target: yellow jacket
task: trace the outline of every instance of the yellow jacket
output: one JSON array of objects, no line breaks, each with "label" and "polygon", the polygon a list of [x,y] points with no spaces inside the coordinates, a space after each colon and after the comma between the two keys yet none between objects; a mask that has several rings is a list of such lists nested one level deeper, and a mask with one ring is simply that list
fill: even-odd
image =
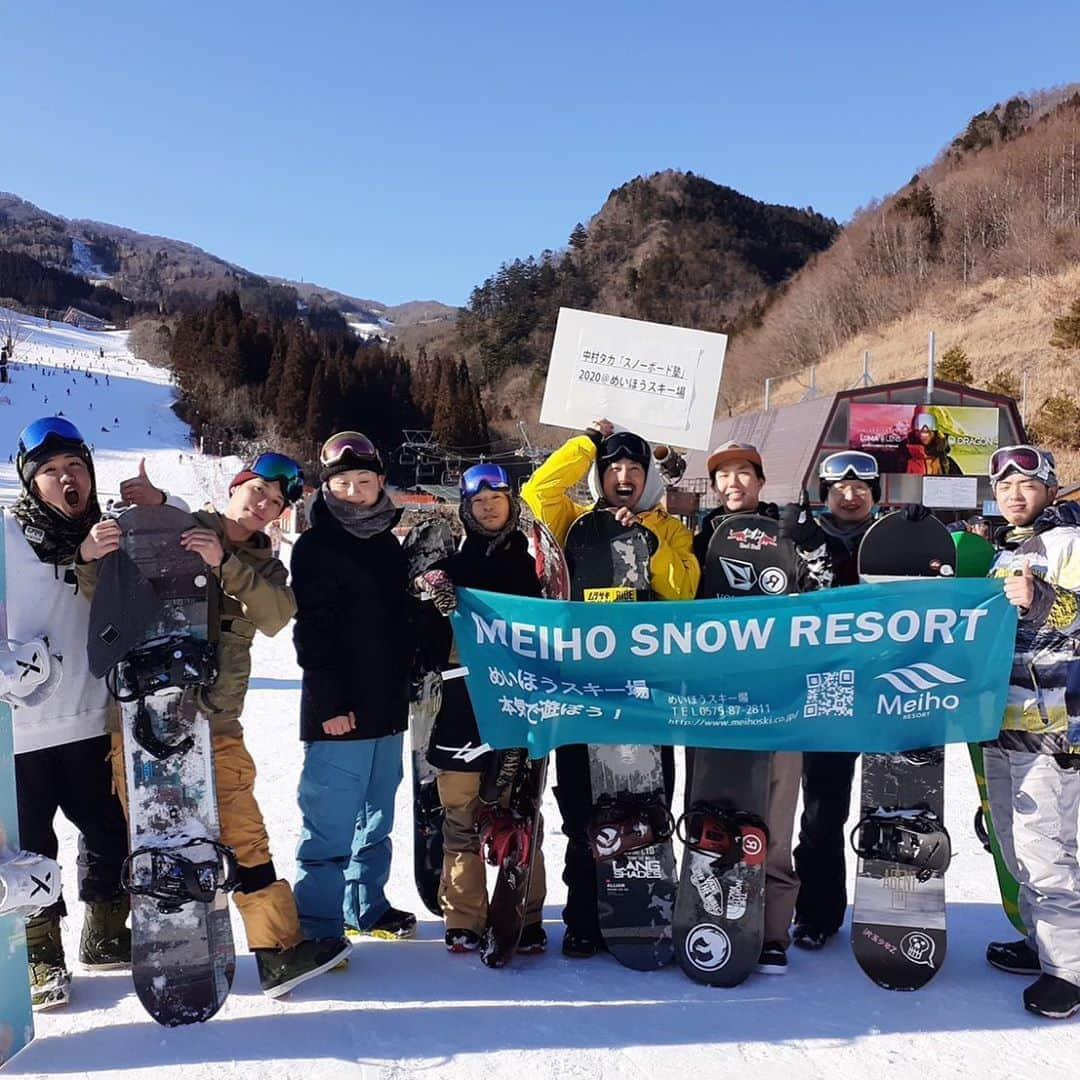
[{"label": "yellow jacket", "polygon": [[[595,463],[596,448],[591,438],[581,435],[571,439],[549,456],[522,488],[521,495],[535,516],[546,524],[558,542],[563,545],[571,523],[594,507],[573,502],[567,491],[584,480]],[[637,514],[641,521],[658,539],[658,547],[650,562],[651,586],[656,595],[665,599],[691,599],[695,597],[701,570],[692,549],[692,535],[686,527],[659,506]]]}]

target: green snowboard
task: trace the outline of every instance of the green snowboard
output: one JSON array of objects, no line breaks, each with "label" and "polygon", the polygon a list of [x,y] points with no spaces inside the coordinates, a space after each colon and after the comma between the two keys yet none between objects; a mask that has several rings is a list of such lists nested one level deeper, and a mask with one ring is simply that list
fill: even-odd
[{"label": "green snowboard", "polygon": [[[974,743],[968,746],[980,800],[980,814],[986,835],[985,843],[993,856],[1003,908],[1008,918],[1017,930],[1026,937],[1028,932],[1019,913],[1018,898],[1019,887],[1004,861],[991,818],[983,758],[982,745]],[[995,554],[994,546],[977,534],[965,533],[952,533],[957,552],[957,575],[963,577],[983,577],[988,574]]]}]

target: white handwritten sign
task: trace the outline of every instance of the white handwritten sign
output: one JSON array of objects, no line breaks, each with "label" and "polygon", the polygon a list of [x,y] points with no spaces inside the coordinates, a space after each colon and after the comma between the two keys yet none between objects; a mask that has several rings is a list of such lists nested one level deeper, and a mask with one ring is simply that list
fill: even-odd
[{"label": "white handwritten sign", "polygon": [[562,308],[559,315],[540,417],[542,423],[579,429],[601,415],[651,441],[706,450],[711,432],[727,340],[726,335]]}]

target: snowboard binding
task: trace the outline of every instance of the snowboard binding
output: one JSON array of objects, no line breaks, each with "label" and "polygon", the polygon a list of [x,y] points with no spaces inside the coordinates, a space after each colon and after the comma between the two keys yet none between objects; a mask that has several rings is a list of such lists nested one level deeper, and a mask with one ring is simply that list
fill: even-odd
[{"label": "snowboard binding", "polygon": [[712,857],[717,868],[726,868],[742,862],[756,864],[762,861],[768,842],[768,829],[764,820],[753,812],[728,810],[705,802],[696,802],[676,823],[676,834],[684,846],[697,853]]},{"label": "snowboard binding", "polygon": [[146,896],[157,900],[157,909],[164,914],[175,913],[191,902],[212,904],[218,892],[232,892],[238,885],[238,865],[232,849],[217,841],[206,838],[193,838],[171,847],[145,847],[132,852],[124,861],[121,871],[121,884],[131,896]]},{"label": "snowboard binding", "polygon": [[625,853],[660,843],[670,838],[674,831],[674,821],[662,799],[654,795],[643,796],[621,795],[617,797],[602,796],[595,808],[593,817],[586,829],[587,838],[591,852],[598,862],[609,861]]},{"label": "snowboard binding", "polygon": [[497,867],[517,866],[524,867],[529,863],[533,840],[533,821],[512,809],[493,806],[481,812],[477,825],[481,847],[488,864]]},{"label": "snowboard binding", "polygon": [[218,674],[217,649],[213,643],[188,636],[162,640],[131,654],[110,672],[108,688],[115,699],[121,702],[130,702],[169,688],[184,689],[209,686],[215,682]]},{"label": "snowboard binding", "polygon": [[61,875],[59,867],[53,859],[26,851],[0,851],[0,916],[15,915],[26,917],[32,916],[60,900],[61,888]]},{"label": "snowboard binding", "polygon": [[890,810],[878,809],[867,814],[856,824],[851,834],[851,843],[857,855],[862,858],[896,863],[917,869],[916,879],[921,882],[927,881],[936,873],[944,873],[951,861],[951,840],[943,822],[929,809]]}]

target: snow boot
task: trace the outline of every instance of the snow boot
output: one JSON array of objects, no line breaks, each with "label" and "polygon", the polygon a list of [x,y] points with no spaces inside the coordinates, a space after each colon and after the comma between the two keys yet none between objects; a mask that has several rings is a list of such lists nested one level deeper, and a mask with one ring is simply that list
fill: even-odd
[{"label": "snow boot", "polygon": [[391,907],[370,927],[362,929],[346,927],[347,934],[352,937],[367,936],[388,940],[408,939],[415,936],[417,919],[414,914]]},{"label": "snow boot", "polygon": [[788,968],[788,961],[786,949],[782,944],[774,943],[766,943],[762,949],[756,967],[757,973],[773,975],[786,975]]},{"label": "snow boot", "polygon": [[1024,991],[1023,997],[1026,1010],[1041,1016],[1056,1019],[1066,1019],[1080,1011],[1080,987],[1074,984],[1044,973]]},{"label": "snow boot", "polygon": [[1025,939],[1015,941],[1001,942],[991,942],[986,948],[986,958],[989,964],[1004,972],[1027,975],[1037,975],[1042,971],[1037,951],[1031,947]]},{"label": "snow boot", "polygon": [[577,959],[591,958],[599,952],[607,950],[602,940],[589,935],[576,933],[568,929],[564,934],[562,942],[562,952],[564,956]]},{"label": "snow boot", "polygon": [[13,853],[0,854],[0,915],[18,915],[28,918],[59,901],[61,886],[61,873],[55,860],[31,852],[21,851]]},{"label": "snow boot", "polygon": [[86,905],[86,913],[80,938],[79,961],[84,967],[93,970],[111,970],[131,967],[131,932],[126,924],[130,909],[130,899],[125,896],[116,900],[92,902]]},{"label": "snow boot", "polygon": [[480,936],[472,930],[466,928],[446,929],[444,939],[447,950],[453,953],[464,953],[476,950],[480,943]]},{"label": "snow boot", "polygon": [[71,973],[66,969],[59,917],[55,907],[27,920],[26,929],[32,1007],[39,1012],[66,1005],[70,998]]},{"label": "snow boot", "polygon": [[821,950],[832,935],[807,924],[796,924],[792,930],[792,940],[794,945],[802,949],[812,951]]},{"label": "snow boot", "polygon": [[523,927],[516,950],[518,954],[529,955],[542,953],[546,951],[547,943],[547,937],[546,932],[540,922],[534,922]]},{"label": "snow boot", "polygon": [[305,939],[289,949],[279,950],[258,948],[254,950],[262,992],[272,998],[280,997],[302,983],[336,967],[348,958],[353,945],[345,938]]}]

